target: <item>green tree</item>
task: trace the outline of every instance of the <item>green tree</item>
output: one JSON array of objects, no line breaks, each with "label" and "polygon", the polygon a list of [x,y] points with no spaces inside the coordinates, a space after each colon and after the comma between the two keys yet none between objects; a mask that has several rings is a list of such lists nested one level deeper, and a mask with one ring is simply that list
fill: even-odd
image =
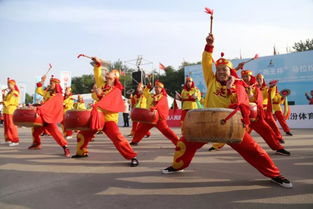
[{"label": "green tree", "polygon": [[110,67],[110,69],[126,70],[127,70],[129,69],[125,66],[124,66],[122,61],[120,60],[117,61],[112,63]]},{"label": "green tree", "polygon": [[[168,94],[173,97],[175,96],[175,92],[181,92],[184,82],[184,67],[190,65],[196,64],[200,64],[200,62],[196,63],[191,63],[184,61],[179,67],[176,71],[172,66],[167,66],[164,71],[166,73],[162,75],[155,70],[151,73],[154,75],[154,80],[159,80],[164,83]],[[130,89],[135,89],[135,86],[133,85],[132,72],[136,71],[136,70],[123,65],[122,61],[118,60],[118,61],[112,63],[109,69],[116,69],[121,71],[120,81],[124,87],[123,95],[127,97],[131,96],[129,95]],[[91,90],[94,83],[93,75],[83,75],[79,77],[72,77],[72,85],[73,93],[76,94],[90,93],[90,89]],[[145,83],[148,83],[148,79],[145,77]]]},{"label": "green tree", "polygon": [[176,91],[180,92],[184,83],[184,69],[183,67],[178,70],[176,70],[171,66],[169,66],[165,68],[165,75],[163,75],[157,74],[156,79],[160,80],[163,84],[164,83],[167,93],[172,97],[176,96],[175,95],[175,91]]},{"label": "green tree", "polygon": [[32,104],[33,102],[33,96],[32,96],[27,93],[26,92],[25,99],[25,104]]},{"label": "green tree", "polygon": [[190,63],[185,61],[183,62],[182,62],[177,71],[171,66],[167,66],[165,69],[165,75],[160,75],[158,72],[154,71],[155,77],[157,79],[164,83],[166,89],[168,94],[172,97],[176,96],[175,95],[175,92],[181,92],[182,89],[185,81],[184,80],[185,75],[184,74],[184,70],[185,66],[193,65],[197,64],[201,64],[201,62],[194,63]]},{"label": "green tree", "polygon": [[93,86],[94,82],[94,78],[92,74],[88,74],[90,75],[83,75],[79,77],[73,77],[72,80],[72,90],[73,94],[81,94],[90,93],[91,90]]},{"label": "green tree", "polygon": [[296,52],[300,52],[304,51],[313,50],[313,39],[307,39],[307,40],[294,43],[294,46],[292,47]]}]

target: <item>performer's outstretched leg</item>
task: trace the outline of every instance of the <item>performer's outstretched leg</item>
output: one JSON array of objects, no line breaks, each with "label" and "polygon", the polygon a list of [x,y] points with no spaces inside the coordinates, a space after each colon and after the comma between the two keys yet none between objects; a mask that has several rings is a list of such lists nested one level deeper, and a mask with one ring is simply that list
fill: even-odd
[{"label": "performer's outstretched leg", "polygon": [[131,145],[135,145],[139,143],[142,139],[154,125],[152,124],[147,124],[139,123],[134,136],[132,140]]},{"label": "performer's outstretched leg", "polygon": [[130,160],[136,157],[137,155],[132,148],[127,140],[122,134],[119,129],[117,125],[114,121],[108,121],[110,122],[106,122],[103,129],[104,133],[108,136],[113,143],[116,148],[125,159]]}]

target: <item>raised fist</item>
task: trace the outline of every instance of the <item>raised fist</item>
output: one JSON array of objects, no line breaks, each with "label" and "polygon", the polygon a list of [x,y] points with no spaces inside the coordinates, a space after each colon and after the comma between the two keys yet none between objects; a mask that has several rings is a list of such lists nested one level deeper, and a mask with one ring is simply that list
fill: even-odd
[{"label": "raised fist", "polygon": [[206,41],[208,45],[213,45],[214,41],[214,37],[213,34],[210,33],[206,38]]},{"label": "raised fist", "polygon": [[45,75],[41,77],[41,83],[44,83],[46,79],[46,75]]},{"label": "raised fist", "polygon": [[101,60],[97,57],[92,57],[92,60],[98,64],[99,65],[101,65]]}]

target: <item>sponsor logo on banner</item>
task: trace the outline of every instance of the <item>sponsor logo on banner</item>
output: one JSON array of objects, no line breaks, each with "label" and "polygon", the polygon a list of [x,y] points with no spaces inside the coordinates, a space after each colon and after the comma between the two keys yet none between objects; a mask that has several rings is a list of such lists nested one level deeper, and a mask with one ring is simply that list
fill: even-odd
[{"label": "sponsor logo on banner", "polygon": [[181,114],[182,110],[180,109],[170,109],[169,111],[169,115],[167,119],[168,126],[171,127],[180,127],[181,121],[180,123],[181,118]]},{"label": "sponsor logo on banner", "polygon": [[293,106],[290,106],[291,112],[291,113],[288,120],[287,119],[287,123],[290,128],[313,128],[313,105],[297,105]]}]

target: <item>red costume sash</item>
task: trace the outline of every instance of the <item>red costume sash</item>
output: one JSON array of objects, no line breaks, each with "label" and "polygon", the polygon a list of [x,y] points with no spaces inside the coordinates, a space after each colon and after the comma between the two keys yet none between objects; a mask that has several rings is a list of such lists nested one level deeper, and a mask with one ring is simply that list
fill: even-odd
[{"label": "red costume sash", "polygon": [[98,117],[98,110],[96,109],[100,108],[103,110],[108,111],[114,113],[123,112],[125,108],[124,103],[122,97],[121,89],[118,87],[113,87],[113,88],[108,94],[104,96],[95,104],[94,105],[91,114],[91,121],[90,128],[93,130],[99,130],[103,128],[100,124],[101,124]]},{"label": "red costume sash", "polygon": [[162,97],[153,108],[154,109],[156,109],[158,111],[160,119],[165,120],[166,120],[169,114],[169,109],[167,97],[168,96],[164,95]]},{"label": "red costume sash", "polygon": [[51,97],[45,102],[40,106],[37,108],[37,112],[42,118],[44,122],[49,123],[60,123],[63,119],[63,98],[62,93],[58,93]]}]

